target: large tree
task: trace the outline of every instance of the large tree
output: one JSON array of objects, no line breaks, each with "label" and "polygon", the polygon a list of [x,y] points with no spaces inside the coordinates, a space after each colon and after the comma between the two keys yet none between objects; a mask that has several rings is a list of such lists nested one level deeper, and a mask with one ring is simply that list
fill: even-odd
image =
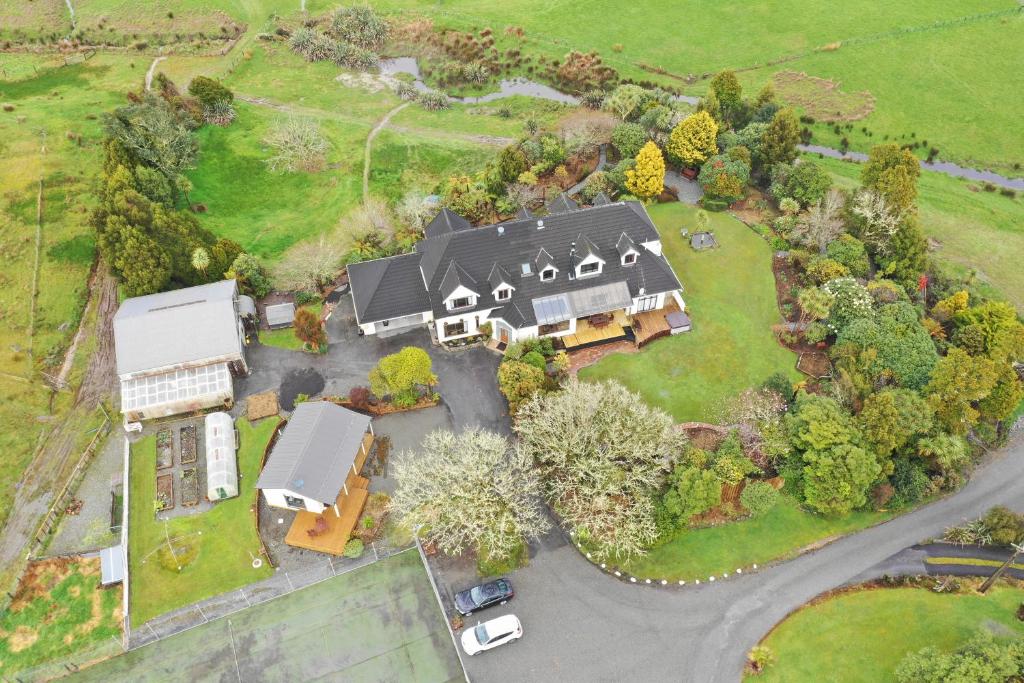
[{"label": "large tree", "polygon": [[937,364],[927,387],[926,392],[940,422],[944,428],[955,434],[965,434],[978,420],[980,414],[975,405],[987,397],[994,388],[999,378],[996,362],[984,357],[972,357],[962,349],[954,347]]},{"label": "large tree", "polygon": [[326,333],[319,318],[314,312],[307,308],[299,308],[295,314],[293,325],[295,335],[301,341],[309,345],[313,351],[319,351],[321,347],[327,343]]},{"label": "large tree", "polygon": [[933,422],[931,406],[916,392],[908,389],[887,389],[869,396],[865,401],[859,419],[866,442],[880,457],[887,459],[891,454],[907,445],[913,437],[927,433],[931,429]]},{"label": "large tree", "polygon": [[567,524],[588,544],[599,559],[627,557],[643,553],[658,535],[654,520],[652,496],[659,488],[669,465],[685,446],[685,439],[668,415],[645,404],[640,397],[616,382],[585,384],[572,380],[559,392],[537,395],[520,409],[516,426],[522,448],[540,465],[546,495]]},{"label": "large tree", "polygon": [[530,457],[520,449],[511,447],[504,436],[477,428],[472,428],[457,435],[447,430],[433,431],[426,436],[419,452],[405,452],[392,463],[396,489],[391,501],[392,508],[408,527],[423,526],[425,537],[446,553],[454,555],[470,549],[494,559],[509,559],[526,540],[538,537],[549,527],[548,521],[540,505],[540,485]]},{"label": "large tree", "polygon": [[870,150],[868,160],[862,169],[861,180],[864,187],[879,193],[896,213],[904,214],[913,210],[917,194],[917,180],[920,175],[920,165],[918,159],[908,150],[894,143],[888,143],[875,146]]},{"label": "large tree", "polygon": [[792,235],[797,241],[815,248],[822,254],[826,252],[828,245],[842,234],[845,228],[842,213],[844,202],[844,196],[840,191],[832,189],[802,216],[793,230]]},{"label": "large tree", "polygon": [[635,167],[626,171],[626,187],[630,192],[643,201],[647,201],[661,194],[664,189],[665,163],[660,150],[653,141],[646,143],[637,155]]},{"label": "large tree", "polygon": [[797,145],[800,141],[800,129],[797,117],[792,108],[784,108],[775,113],[768,125],[761,140],[761,157],[766,168],[778,163],[791,164],[797,155]]},{"label": "large tree", "polygon": [[738,119],[743,110],[742,89],[738,79],[733,71],[725,70],[715,75],[710,82],[710,90],[714,93],[721,111],[723,118],[731,124],[737,127]]},{"label": "large tree", "polygon": [[335,242],[322,235],[315,241],[303,242],[289,250],[275,269],[275,279],[287,289],[321,292],[331,283],[337,274],[342,260],[342,254]]},{"label": "large tree", "polygon": [[418,386],[432,387],[437,381],[437,377],[432,371],[432,362],[426,351],[417,347],[405,347],[397,353],[385,356],[379,361],[377,366],[370,371],[369,378],[371,388],[378,397],[390,396],[406,398],[411,397]]},{"label": "large tree", "polygon": [[130,104],[117,109],[106,117],[104,124],[107,135],[117,141],[139,161],[160,172],[173,187],[177,187],[178,180],[185,171],[193,167],[198,151],[198,145],[192,132],[186,123],[163,98],[148,92],[140,102]]},{"label": "large tree", "polygon": [[707,111],[699,111],[683,119],[672,131],[666,149],[671,159],[688,166],[695,166],[703,163],[717,152],[717,145],[718,125]]}]

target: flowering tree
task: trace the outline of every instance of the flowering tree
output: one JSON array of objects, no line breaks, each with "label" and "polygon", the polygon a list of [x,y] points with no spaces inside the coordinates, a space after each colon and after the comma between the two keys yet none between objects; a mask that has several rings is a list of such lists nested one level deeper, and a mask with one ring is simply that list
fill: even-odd
[{"label": "flowering tree", "polygon": [[504,436],[480,429],[471,429],[457,435],[447,430],[434,431],[426,436],[419,453],[404,452],[392,463],[397,486],[390,505],[407,526],[423,525],[426,537],[447,554],[459,554],[468,548],[486,552],[489,558],[496,560],[510,558],[526,539],[535,538],[548,529],[549,523],[539,503],[540,484],[529,456],[517,448],[511,448]]}]

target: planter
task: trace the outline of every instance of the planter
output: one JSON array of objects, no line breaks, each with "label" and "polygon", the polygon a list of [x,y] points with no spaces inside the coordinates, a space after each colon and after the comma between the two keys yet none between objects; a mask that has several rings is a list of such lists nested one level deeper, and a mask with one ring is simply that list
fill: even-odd
[{"label": "planter", "polygon": [[180,428],[179,432],[180,436],[180,458],[181,464],[191,464],[197,461],[196,427],[193,423],[184,427]]},{"label": "planter", "polygon": [[173,436],[170,429],[161,429],[156,436],[156,469],[161,470],[173,466]]},{"label": "planter", "polygon": [[182,505],[188,507],[197,505],[200,499],[199,494],[199,480],[197,468],[192,468],[184,469],[181,473],[180,485],[182,490],[180,492]]}]

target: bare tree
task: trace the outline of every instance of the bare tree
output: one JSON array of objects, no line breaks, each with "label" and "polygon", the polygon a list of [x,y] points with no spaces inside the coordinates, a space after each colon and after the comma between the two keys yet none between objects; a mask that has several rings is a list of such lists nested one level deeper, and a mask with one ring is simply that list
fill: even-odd
[{"label": "bare tree", "polygon": [[393,465],[397,486],[390,504],[406,526],[423,525],[426,537],[448,554],[459,554],[468,548],[485,551],[490,558],[509,558],[526,539],[536,538],[548,529],[549,524],[540,504],[540,483],[529,456],[519,449],[511,447],[506,438],[494,432],[474,428],[457,435],[448,430],[438,430],[426,435],[419,453],[405,452],[394,461]]},{"label": "bare tree", "polygon": [[429,222],[437,213],[437,205],[428,201],[425,194],[414,189],[404,195],[397,209],[397,214],[400,221],[413,230],[422,231]]},{"label": "bare tree", "polygon": [[874,248],[879,253],[884,254],[888,253],[890,241],[897,231],[902,219],[898,212],[890,207],[884,196],[872,190],[864,189],[855,195],[852,212],[864,220],[860,236],[863,242]]},{"label": "bare tree", "polygon": [[320,130],[319,123],[313,119],[294,117],[294,116],[277,123],[263,141],[276,152],[266,162],[272,171],[307,172],[317,172],[323,168],[330,145]]},{"label": "bare tree", "polygon": [[795,238],[802,243],[816,246],[821,254],[825,254],[828,245],[842,234],[844,227],[841,213],[844,203],[843,193],[833,188],[820,200],[799,220],[792,233]]},{"label": "bare tree", "polygon": [[535,207],[543,200],[543,189],[535,185],[528,185],[524,183],[511,183],[507,189],[507,197],[515,206],[528,208]]},{"label": "bare tree", "polygon": [[304,242],[289,250],[275,270],[275,280],[282,286],[288,289],[315,291],[322,292],[334,279],[338,272],[342,254],[334,242],[328,240],[322,234],[316,242]]}]

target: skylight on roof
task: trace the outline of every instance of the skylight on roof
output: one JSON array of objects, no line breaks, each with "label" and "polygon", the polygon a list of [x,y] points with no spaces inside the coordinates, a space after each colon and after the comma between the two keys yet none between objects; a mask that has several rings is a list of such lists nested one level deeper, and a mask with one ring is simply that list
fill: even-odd
[{"label": "skylight on roof", "polygon": [[532,274],[531,263],[523,263],[521,266],[522,271],[521,271],[523,275],[528,275]]}]

